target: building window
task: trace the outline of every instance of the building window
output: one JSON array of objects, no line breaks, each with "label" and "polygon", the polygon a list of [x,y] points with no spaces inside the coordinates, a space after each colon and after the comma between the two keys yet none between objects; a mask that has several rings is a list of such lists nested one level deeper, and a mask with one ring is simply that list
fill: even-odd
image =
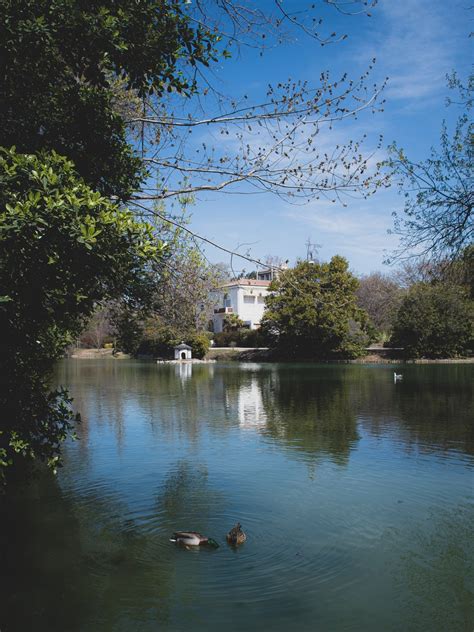
[{"label": "building window", "polygon": [[262,304],[266,301],[265,300],[264,296],[260,295],[257,299],[258,303]]},{"label": "building window", "polygon": [[255,296],[249,295],[244,295],[244,303],[252,304],[255,303]]}]

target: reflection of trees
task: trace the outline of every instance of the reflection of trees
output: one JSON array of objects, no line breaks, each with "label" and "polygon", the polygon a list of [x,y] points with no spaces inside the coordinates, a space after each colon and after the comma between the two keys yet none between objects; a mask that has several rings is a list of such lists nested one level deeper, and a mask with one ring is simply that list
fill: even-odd
[{"label": "reflection of trees", "polygon": [[260,383],[267,417],[267,434],[285,442],[286,446],[310,455],[327,455],[336,462],[342,464],[346,463],[350,452],[358,438],[355,415],[352,406],[349,385],[341,372],[329,367],[321,369],[308,368],[298,369],[288,367],[282,369],[270,379],[263,378]]},{"label": "reflection of trees", "polygon": [[9,491],[8,496],[0,498],[0,513],[3,518],[0,522],[1,546],[0,581],[2,588],[2,607],[0,613],[0,626],[2,630],[32,630],[37,629],[62,630],[66,620],[71,631],[83,629],[90,612],[96,607],[96,595],[90,586],[88,574],[80,553],[80,532],[70,504],[63,499],[55,481],[49,475],[47,483],[49,496],[52,502],[47,517],[42,512],[41,497],[44,492],[44,477],[35,477],[25,485],[19,485]]},{"label": "reflection of trees", "polygon": [[474,430],[471,420],[474,416],[472,390],[472,367],[468,365],[407,365],[403,367],[404,382],[393,385],[393,366],[329,365],[322,366],[300,365],[195,365],[190,380],[176,376],[176,367],[142,362],[81,360],[64,362],[60,382],[72,385],[72,393],[84,419],[78,434],[86,444],[90,424],[111,424],[119,445],[126,425],[125,414],[139,416],[157,438],[183,436],[194,442],[205,429],[221,433],[240,426],[255,429],[283,442],[291,449],[313,454],[323,453],[344,462],[358,437],[357,424],[372,436],[395,437],[409,450],[412,446],[419,450],[442,452],[450,448],[474,454]]},{"label": "reflection of trees", "polygon": [[197,465],[191,462],[179,461],[175,467],[168,475],[165,481],[156,494],[156,510],[160,518],[161,527],[170,534],[177,530],[196,530],[211,535],[213,517],[218,514],[222,501],[220,493],[209,485],[207,468],[203,465]]},{"label": "reflection of trees", "polygon": [[424,452],[443,452],[447,450],[455,450],[474,455],[474,428],[472,421],[474,414],[472,367],[467,365],[427,365],[411,366],[407,365],[402,369],[404,377],[403,383],[393,384],[393,369],[365,369],[365,373],[360,381],[360,404],[361,422],[364,428],[374,435],[393,434],[404,443],[406,449],[416,448]]}]

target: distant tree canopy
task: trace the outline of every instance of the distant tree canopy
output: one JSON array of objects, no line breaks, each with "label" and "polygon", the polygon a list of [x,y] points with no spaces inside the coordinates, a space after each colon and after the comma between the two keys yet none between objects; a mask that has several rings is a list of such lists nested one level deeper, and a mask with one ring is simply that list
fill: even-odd
[{"label": "distant tree canopy", "polygon": [[403,292],[400,286],[393,278],[378,272],[377,272],[359,278],[359,286],[356,292],[358,305],[367,312],[373,325],[379,333],[386,334],[390,332],[399,306],[403,296]]},{"label": "distant tree canopy", "polygon": [[129,211],[122,210],[86,185],[76,174],[72,163],[54,153],[41,153],[37,156],[1,150],[0,155],[0,422],[0,472],[11,463],[15,454],[44,458],[54,467],[58,462],[59,444],[69,429],[73,417],[63,392],[48,393],[49,374],[54,362],[82,328],[98,301],[124,294],[130,303],[140,308],[150,295],[151,269],[162,255],[163,247],[153,236],[152,227],[136,220]]},{"label": "distant tree canopy", "polygon": [[[191,340],[197,332],[206,330],[212,314],[215,300],[212,293],[226,278],[226,272],[221,265],[209,263],[198,245],[186,230],[188,219],[187,211],[184,207],[179,217],[181,228],[165,220],[154,221],[154,229],[166,244],[166,252],[161,261],[161,265],[155,270],[150,298],[150,308],[146,315],[138,312],[125,301],[116,301],[111,310],[116,339],[119,349],[129,353],[145,353],[142,343],[148,340],[162,340],[169,353],[176,341]],[[153,351],[152,355],[165,356],[164,352]],[[176,223],[177,216],[168,215],[169,219]],[[168,340],[174,342],[167,345]]]},{"label": "distant tree canopy", "polygon": [[402,301],[395,320],[391,342],[393,346],[404,347],[405,356],[412,358],[426,357],[431,358],[447,358],[463,355],[472,355],[474,348],[474,302],[469,297],[467,289],[458,285],[437,282],[431,283],[421,282],[412,286]]},{"label": "distant tree canopy", "polygon": [[343,357],[354,357],[361,354],[370,339],[368,318],[366,312],[357,306],[356,294],[358,279],[348,271],[348,262],[342,257],[336,256],[328,263],[299,262],[295,268],[281,273],[280,278],[272,282],[270,288],[273,292],[266,299],[266,309],[261,324],[262,332],[269,337],[271,344],[278,352],[287,357],[316,358],[325,359]]}]

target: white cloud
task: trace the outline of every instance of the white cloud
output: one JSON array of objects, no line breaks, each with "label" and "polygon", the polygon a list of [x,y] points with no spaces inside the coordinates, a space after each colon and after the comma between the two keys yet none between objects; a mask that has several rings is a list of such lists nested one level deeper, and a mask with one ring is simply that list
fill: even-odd
[{"label": "white cloud", "polygon": [[400,206],[400,201],[391,191],[379,192],[376,197],[352,203],[345,209],[337,208],[337,204],[332,204],[327,202],[315,203],[303,208],[297,208],[284,212],[284,216],[293,221],[307,226],[313,240],[322,244],[320,255],[325,260],[336,253],[346,256],[354,268],[366,272],[371,268],[379,268],[389,252],[396,248],[398,241],[397,237],[386,232],[393,227],[391,212]]},{"label": "white cloud", "polygon": [[459,12],[454,11],[454,3],[438,3],[431,0],[382,0],[378,6],[383,26],[379,33],[375,33],[375,43],[370,47],[370,54],[377,58],[378,64],[389,77],[386,95],[390,99],[417,100],[424,100],[438,94],[445,86],[445,76],[456,64],[456,56],[459,51],[459,38],[463,36],[459,21]]}]

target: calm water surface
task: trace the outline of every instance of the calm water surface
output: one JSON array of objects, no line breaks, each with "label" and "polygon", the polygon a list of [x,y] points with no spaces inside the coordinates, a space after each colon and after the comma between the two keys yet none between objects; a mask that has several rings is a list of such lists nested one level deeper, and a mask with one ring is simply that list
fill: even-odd
[{"label": "calm water surface", "polygon": [[[65,447],[65,466],[56,478],[40,472],[31,483],[19,485],[1,520],[8,551],[0,569],[3,584],[0,625],[1,631],[176,631],[225,630],[318,631],[473,630],[474,501],[473,367],[468,365],[434,365],[395,367],[405,375],[402,383],[393,384],[393,366],[232,364],[163,366],[143,362],[67,360],[59,366],[58,381],[68,386],[83,417],[78,439]],[[185,550],[168,542],[174,529],[197,529],[222,543],[218,550]],[[239,519],[249,539],[236,551],[225,544],[225,533]]]}]

